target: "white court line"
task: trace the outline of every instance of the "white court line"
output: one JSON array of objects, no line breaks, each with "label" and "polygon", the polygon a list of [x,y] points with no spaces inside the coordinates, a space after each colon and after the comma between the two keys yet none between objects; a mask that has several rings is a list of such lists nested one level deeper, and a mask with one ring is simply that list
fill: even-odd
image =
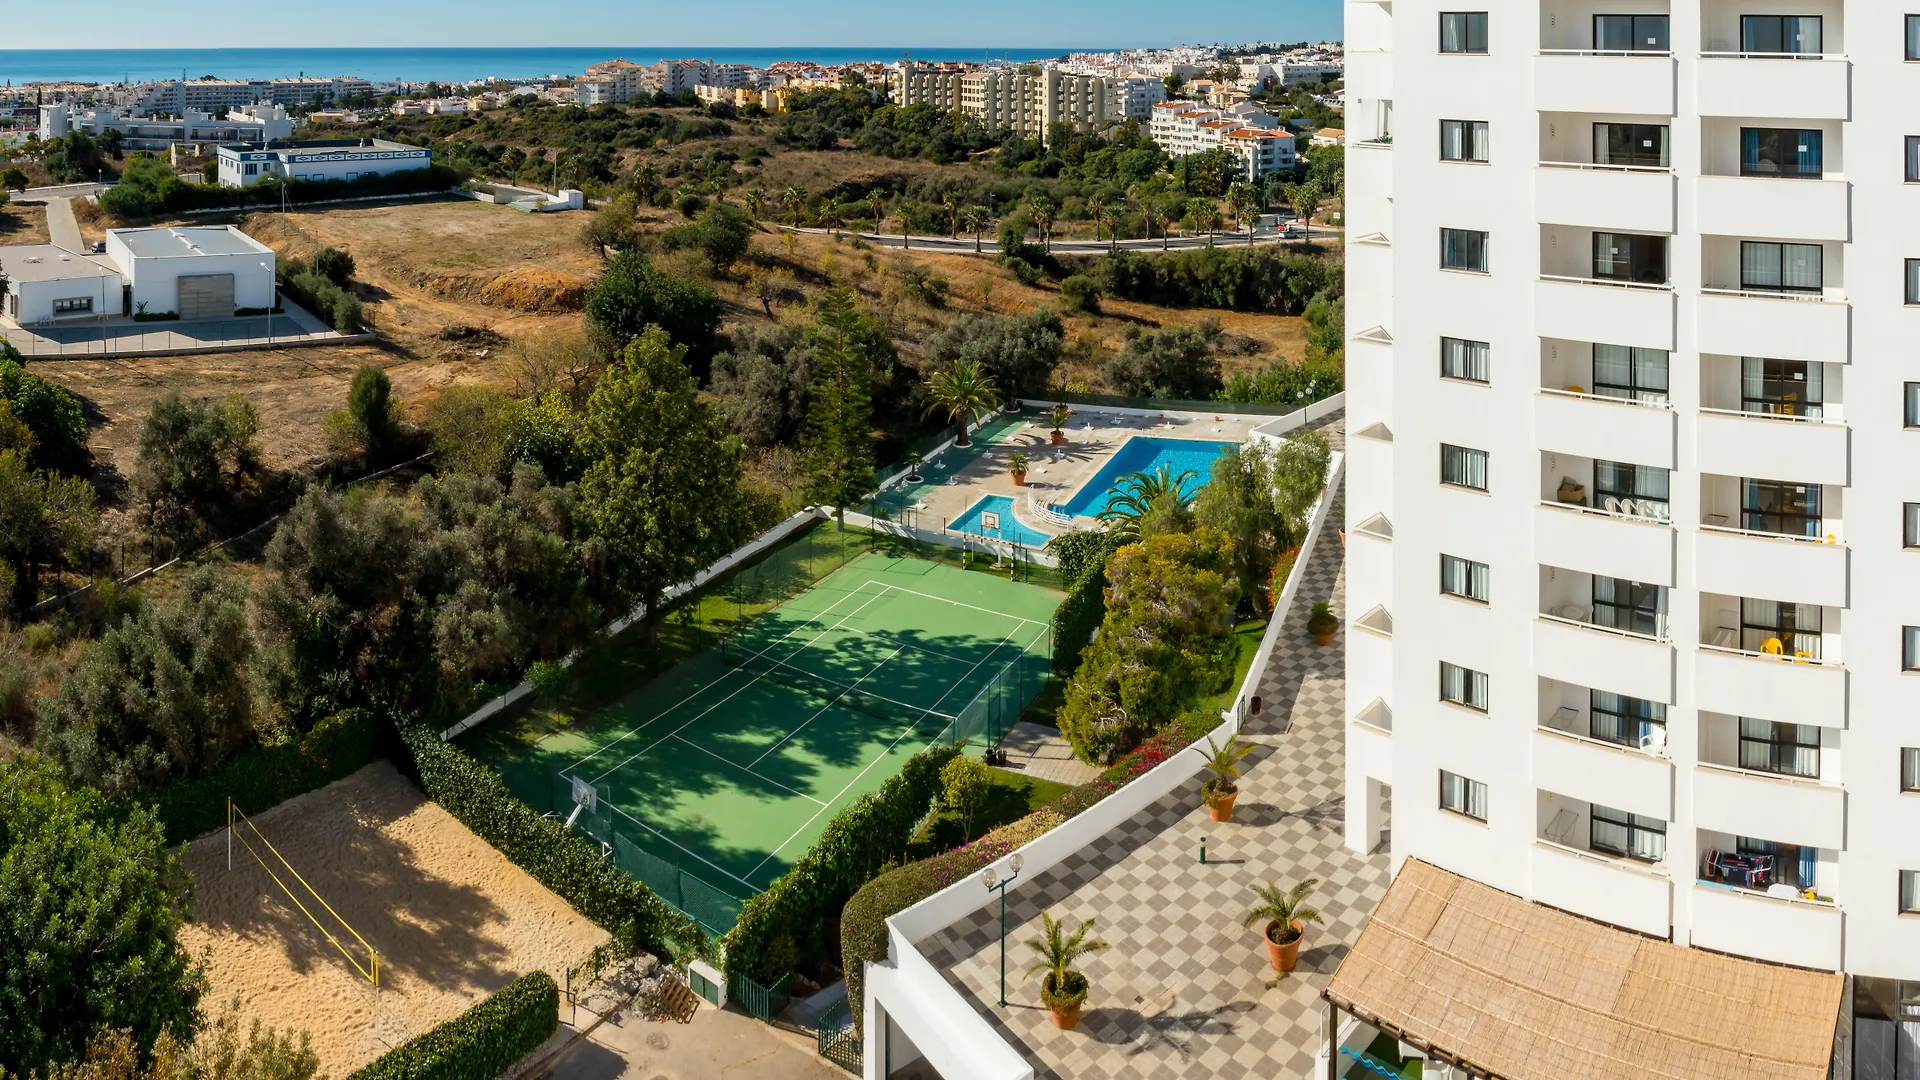
[{"label": "white court line", "polygon": [[[832,800],[822,804],[820,809],[748,873],[755,874],[768,862],[803,832],[878,763],[888,757],[896,746],[917,728],[917,722],[910,725],[889,744],[886,750],[879,754],[837,793]],[[922,714],[923,718],[934,711],[962,682],[1003,647],[1012,635],[1011,631],[987,656],[977,663],[963,676],[950,685],[946,693]]]},{"label": "white court line", "polygon": [[[617,771],[636,758],[642,756],[694,723],[735,696],[761,681],[761,676],[755,675],[751,680],[690,718],[684,723],[645,748],[628,757],[597,777],[591,782],[596,785],[607,776]],[[886,595],[882,593],[870,599],[849,613],[833,626],[821,631],[814,641],[838,628],[840,624],[855,616],[867,606]],[[812,642],[808,642],[788,654],[788,658],[807,648]],[[765,655],[765,650],[755,655]],[[785,658],[782,659],[776,663],[784,663]],[[782,639],[791,635],[784,635]]]},{"label": "white court line", "polygon": [[750,766],[741,766],[729,759],[676,734],[669,737],[710,756],[732,767],[743,771],[766,783],[823,806],[827,805],[814,797],[787,786],[755,772]]},{"label": "white court line", "polygon": [[[858,679],[844,688],[824,706],[797,727],[789,731],[747,766],[748,772],[763,759],[824,713],[833,707],[873,674],[878,671],[905,649],[904,645],[897,648],[871,668]],[[922,713],[923,717],[933,710],[929,709]]]},{"label": "white court line", "polygon": [[946,598],[923,593],[887,582],[882,581],[883,587],[916,596],[998,616],[1013,619],[1022,623],[1036,625],[1045,625],[1043,621],[1028,619],[1008,613],[964,603]]},{"label": "white court line", "polygon": [[622,809],[616,805],[609,803],[610,808],[623,817],[696,859],[738,882],[756,893],[765,891],[754,886],[750,882],[703,857],[668,837]]},{"label": "white court line", "polygon": [[[689,701],[724,683],[726,679],[731,677],[731,670],[719,679],[702,686],[671,706],[644,722],[632,728],[615,739],[600,747],[591,753],[566,767],[561,771],[566,774],[571,774],[587,762],[631,735],[637,734],[654,723],[674,713]],[[841,603],[850,598],[859,594],[860,589],[867,583],[863,582],[861,586],[851,590],[824,610],[778,638],[768,646],[769,649],[828,615]],[[744,690],[760,677],[756,676],[739,689]],[[860,608],[864,608],[867,604],[862,604]],[[728,698],[735,695],[729,693]],[[764,655],[764,652],[755,655]],[[736,689],[735,694],[741,691]],[[884,592],[880,595],[885,596]],[[598,783],[597,779],[593,782]]]}]

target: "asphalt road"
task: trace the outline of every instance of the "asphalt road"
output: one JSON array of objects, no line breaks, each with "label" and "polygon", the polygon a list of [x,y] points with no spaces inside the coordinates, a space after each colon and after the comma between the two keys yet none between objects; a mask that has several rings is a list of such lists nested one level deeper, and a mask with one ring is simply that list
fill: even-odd
[{"label": "asphalt road", "polygon": [[15,201],[39,202],[58,197],[66,198],[96,195],[110,185],[94,183],[74,184],[29,188],[14,195]]},{"label": "asphalt road", "polygon": [[[1244,232],[1171,237],[1167,238],[1122,240],[1114,244],[1104,241],[1078,240],[1055,240],[1050,247],[1054,254],[1102,254],[1113,248],[1144,251],[1177,250],[1213,246],[1240,246],[1304,241],[1304,236],[1283,238],[1277,229],[1257,230],[1251,238]],[[876,234],[837,230],[840,235],[855,236],[876,246],[913,249],[947,253],[975,253],[975,242],[971,237],[909,236],[904,244],[901,234]],[[778,226],[782,231],[825,235],[836,231],[821,228]],[[1322,241],[1329,241],[1340,235],[1336,229],[1322,227],[1312,235]],[[980,253],[998,254],[998,243],[983,238],[979,247]]]}]

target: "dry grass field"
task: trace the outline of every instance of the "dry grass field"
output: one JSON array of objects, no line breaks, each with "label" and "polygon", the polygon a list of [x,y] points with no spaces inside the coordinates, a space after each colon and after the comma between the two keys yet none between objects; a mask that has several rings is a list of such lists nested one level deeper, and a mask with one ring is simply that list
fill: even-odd
[{"label": "dry grass field", "polygon": [[47,243],[50,239],[44,205],[12,203],[0,209],[0,244],[8,245],[37,244]]},{"label": "dry grass field", "polygon": [[[236,839],[232,871],[228,871],[225,829],[191,843],[185,859],[196,888],[191,922],[181,929],[182,945],[206,963],[209,1001],[221,1005],[238,996],[244,1019],[310,1032],[324,1072],[337,1080],[397,1045],[456,1015],[524,973],[545,969],[564,985],[565,971],[609,937],[426,798],[384,761],[316,792],[295,798],[252,819],[263,837],[343,920],[379,952],[382,985],[376,1021],[372,988]],[[300,893],[301,901],[356,953],[360,947],[312,899]],[[300,887],[269,850],[242,828],[263,859],[298,894]]]}]

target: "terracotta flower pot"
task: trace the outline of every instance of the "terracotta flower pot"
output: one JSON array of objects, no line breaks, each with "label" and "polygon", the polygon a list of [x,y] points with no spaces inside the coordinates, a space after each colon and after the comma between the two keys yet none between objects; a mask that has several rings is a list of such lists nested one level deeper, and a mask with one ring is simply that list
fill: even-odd
[{"label": "terracotta flower pot", "polygon": [[1064,435],[1063,431],[1056,429],[1051,432],[1051,444],[1057,446],[1064,444]]},{"label": "terracotta flower pot", "polygon": [[1022,471],[1010,473],[1012,480],[1015,486],[1025,486],[1026,482],[1027,473]]},{"label": "terracotta flower pot", "polygon": [[1329,646],[1334,644],[1335,634],[1332,630],[1324,634],[1315,634],[1313,638],[1316,645],[1322,647]]},{"label": "terracotta flower pot", "polygon": [[1233,808],[1238,794],[1237,790],[1231,793],[1215,796],[1208,806],[1210,819],[1216,822],[1226,822],[1231,821]]},{"label": "terracotta flower pot", "polygon": [[1276,943],[1274,939],[1277,922],[1269,922],[1264,935],[1273,969],[1284,973],[1293,971],[1296,967],[1300,947],[1304,936],[1304,924],[1296,919],[1291,925],[1294,934],[1293,939],[1285,944]]},{"label": "terracotta flower pot", "polygon": [[1058,1029],[1071,1030],[1079,1022],[1087,994],[1087,988],[1083,975],[1081,989],[1077,994],[1064,996],[1052,992],[1052,975],[1048,974],[1043,980],[1042,998],[1049,1011],[1052,1022]]}]

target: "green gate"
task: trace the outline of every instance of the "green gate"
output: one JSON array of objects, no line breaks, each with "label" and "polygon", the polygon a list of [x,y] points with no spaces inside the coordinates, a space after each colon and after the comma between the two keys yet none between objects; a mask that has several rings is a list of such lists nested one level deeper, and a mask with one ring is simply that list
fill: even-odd
[{"label": "green gate", "polygon": [[790,973],[784,975],[769,988],[740,973],[729,975],[729,1000],[738,1004],[753,1017],[769,1024],[784,1010],[791,998],[783,989],[792,977]]},{"label": "green gate", "polygon": [[832,1006],[822,1015],[818,1023],[817,1050],[821,1057],[857,1075],[862,1074],[862,1032],[854,1023],[849,1003],[843,999]]}]

